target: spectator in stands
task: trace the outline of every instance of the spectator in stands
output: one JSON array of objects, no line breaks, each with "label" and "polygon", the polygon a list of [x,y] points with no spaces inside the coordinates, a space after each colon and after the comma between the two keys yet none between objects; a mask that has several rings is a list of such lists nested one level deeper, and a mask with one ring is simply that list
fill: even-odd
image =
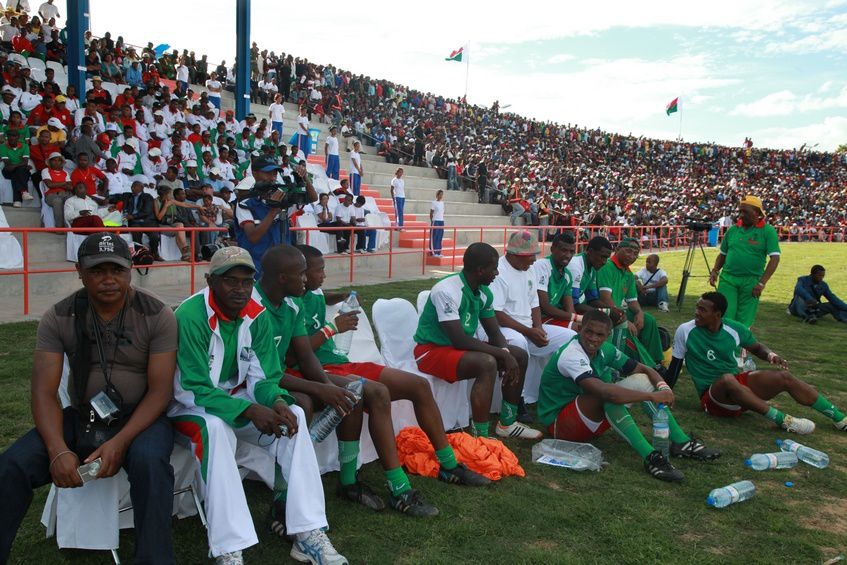
[{"label": "spectator in stands", "polygon": [[[175,564],[171,535],[174,477],[169,460],[173,446],[173,430],[163,414],[172,397],[178,329],[171,309],[148,292],[131,288],[131,259],[128,245],[116,235],[100,233],[87,237],[79,249],[77,268],[84,288],[51,307],[40,320],[32,374],[32,412],[36,427],[15,442],[0,457],[0,497],[3,501],[3,511],[0,515],[0,562],[6,563],[17,531],[32,500],[34,489],[51,482],[60,489],[84,486],[78,469],[81,465],[99,458],[103,461],[97,476],[103,478],[115,475],[122,467],[127,471],[134,514],[135,562]],[[90,399],[107,385],[98,362],[89,355],[91,342],[114,343],[109,386],[114,388],[122,401],[117,421],[108,427],[91,408]],[[62,410],[58,401],[65,357],[72,359],[68,388],[70,406]],[[98,445],[84,440],[83,428],[90,421],[100,435],[106,430],[108,439]]]},{"label": "spectator in stands", "polygon": [[2,102],[0,102],[0,115],[3,119],[8,121],[12,112],[15,111],[20,112],[20,108],[16,99],[16,93],[13,87],[7,84],[0,89],[0,97],[2,97]]},{"label": "spectator in stands", "polygon": [[53,210],[55,225],[58,227],[65,227],[64,208],[64,203],[71,195],[72,186],[69,175],[64,168],[65,158],[58,152],[52,152],[47,159],[47,167],[41,171],[41,182],[44,186],[43,194],[45,201]]},{"label": "spectator in stands", "polygon": [[174,237],[177,246],[180,250],[181,254],[181,260],[186,261],[191,258],[190,251],[190,247],[187,242],[187,236],[186,232],[182,230],[185,226],[180,220],[177,212],[178,208],[196,209],[198,207],[189,203],[179,202],[174,199],[172,190],[165,186],[161,186],[157,189],[158,197],[153,201],[155,218],[160,227],[172,227],[176,229],[171,232],[160,232],[160,235],[167,237]]},{"label": "spectator in stands", "polygon": [[143,85],[142,73],[139,61],[133,60],[125,72],[125,83],[131,86],[142,87]]},{"label": "spectator in stands", "polygon": [[30,117],[32,112],[41,102],[42,97],[39,93],[39,84],[33,80],[29,84],[29,90],[22,93],[19,99],[19,105],[22,111]]},{"label": "spectator in stands", "polygon": [[22,207],[22,201],[28,201],[33,199],[28,187],[30,178],[29,163],[29,145],[20,142],[20,134],[18,130],[8,130],[6,134],[6,142],[0,145],[0,161],[3,165],[2,173],[5,178],[11,180],[13,195],[13,207]]},{"label": "spectator in stands", "polygon": [[[131,183],[130,192],[112,197],[113,201],[123,203],[123,211],[129,227],[158,227],[159,225],[156,219],[154,200],[152,196],[144,192],[144,184],[138,180]],[[155,261],[161,262],[165,261],[159,254],[160,232],[156,231],[132,232],[132,239],[136,244],[141,245],[143,236],[148,236],[150,250]]]},{"label": "spectator in stands", "polygon": [[66,150],[76,155],[84,152],[88,157],[89,163],[98,162],[102,159],[103,153],[95,142],[93,135],[93,128],[90,122],[80,127],[80,134],[74,142],[66,146]]},{"label": "spectator in stands", "polygon": [[[81,182],[73,185],[73,195],[64,202],[64,217],[68,227],[81,228],[93,228],[98,227],[102,228],[104,225],[101,214],[104,215],[112,211],[106,208],[101,208],[98,202],[92,198],[87,193],[87,188],[85,184]],[[85,232],[82,232],[83,235],[89,235]]]},{"label": "spectator in stands", "polygon": [[361,146],[360,141],[355,141],[353,144],[353,151],[351,151],[349,157],[350,161],[349,168],[350,184],[353,195],[358,196],[361,189],[361,181],[364,171],[361,155],[359,153]]},{"label": "spectator in stands", "polygon": [[100,76],[96,75],[92,77],[92,88],[86,92],[86,103],[93,102],[109,107],[112,106],[113,100],[111,94],[102,87],[102,80]]},{"label": "spectator in stands", "polygon": [[40,127],[36,131],[36,136],[39,136],[43,132],[49,133],[50,137],[50,143],[60,148],[63,148],[67,142],[67,135],[65,127],[59,119],[54,117],[51,117],[46,124]]},{"label": "spectator in stands", "polygon": [[[209,79],[204,83],[208,93],[209,102],[217,109],[220,110],[221,106],[221,94],[223,86],[218,79],[218,74],[215,72],[211,72]],[[203,57],[203,61],[205,61],[205,54]],[[199,74],[205,74],[205,70],[203,72]]]},{"label": "spectator in stands", "polygon": [[444,231],[445,204],[443,200],[444,190],[438,190],[435,196],[435,200],[431,202],[430,211],[430,223],[433,228],[430,235],[430,251],[433,257],[441,257],[442,247],[442,242]]},{"label": "spectator in stands", "polygon": [[45,22],[55,18],[57,19],[61,17],[58,8],[53,4],[53,0],[47,0],[38,7],[38,13],[41,18]]},{"label": "spectator in stands", "polygon": [[669,299],[667,286],[668,282],[667,273],[658,267],[659,263],[659,256],[656,254],[649,254],[645,261],[645,267],[640,270],[636,274],[636,282],[638,294],[638,302],[643,306],[648,306],[656,305],[661,312],[668,312]]},{"label": "spectator in stands", "polygon": [[106,81],[115,83],[116,84],[122,84],[124,81],[123,75],[119,67],[115,64],[111,54],[106,54],[102,60],[99,73]]},{"label": "spectator in stands", "polygon": [[[353,195],[346,191],[343,196],[343,200],[337,206],[334,212],[334,221],[333,225],[336,227],[355,226],[353,211]],[[343,230],[336,230],[335,233],[336,238],[337,250],[340,254],[345,254],[349,253],[349,242],[353,236],[352,232],[348,232]]]},{"label": "spectator in stands", "polygon": [[307,159],[311,150],[311,143],[309,118],[307,115],[307,109],[306,105],[301,105],[299,115],[297,119],[298,127],[297,133],[298,137],[298,147],[304,154]]},{"label": "spectator in stands", "polygon": [[324,148],[325,158],[327,166],[325,171],[328,178],[339,180],[340,165],[339,144],[337,136],[337,126],[332,126],[326,139]]},{"label": "spectator in stands", "polygon": [[391,180],[390,187],[390,193],[394,204],[394,208],[396,219],[396,225],[402,229],[404,222],[405,188],[405,182],[403,178],[404,172],[403,168],[398,168],[395,173],[395,177]]},{"label": "spectator in stands", "polygon": [[[792,315],[802,318],[805,323],[813,324],[817,323],[818,319],[830,313],[838,322],[847,323],[847,304],[831,291],[824,279],[826,272],[822,265],[813,265],[809,275],[799,277],[796,283],[792,300],[789,306],[789,311]],[[826,303],[821,299],[826,298]]]},{"label": "spectator in stands", "polygon": [[83,184],[86,188],[86,196],[93,197],[102,192],[108,193],[108,180],[103,172],[95,166],[91,165],[88,153],[81,152],[76,155],[76,168],[71,172],[70,179],[73,186],[75,187],[79,184]]},{"label": "spectator in stands", "polygon": [[[376,246],[376,230],[355,231],[356,241],[356,252],[361,253],[374,253]],[[353,224],[358,227],[363,227],[367,225],[366,216],[371,212],[365,208],[366,198],[360,195],[356,197],[354,205],[352,208],[352,214]]]}]

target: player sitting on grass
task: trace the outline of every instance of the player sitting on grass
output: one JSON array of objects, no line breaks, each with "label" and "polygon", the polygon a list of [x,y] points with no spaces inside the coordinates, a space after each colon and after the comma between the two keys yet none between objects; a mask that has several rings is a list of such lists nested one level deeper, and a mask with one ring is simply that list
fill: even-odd
[{"label": "player sitting on grass", "polygon": [[[497,436],[527,439],[538,439],[544,434],[517,421],[517,405],[520,399],[528,358],[526,351],[518,347],[508,345],[500,330],[493,307],[493,295],[488,286],[498,274],[498,252],[488,244],[480,242],[469,245],[464,254],[462,272],[445,277],[435,284],[420,316],[414,339],[417,343],[414,353],[419,370],[451,383],[458,380],[475,379],[470,394],[473,434],[479,437],[489,437],[489,416],[496,376],[502,375],[502,406],[496,432]],[[483,341],[475,337],[480,326],[485,330],[489,341]]]},{"label": "player sitting on grass", "polygon": [[[626,356],[607,341],[612,329],[612,322],[607,314],[594,309],[583,316],[580,332],[562,347],[550,360],[542,375],[538,404],[538,417],[554,438],[580,442],[585,442],[601,435],[611,426],[643,457],[645,470],[653,477],[666,481],[677,482],[683,479],[682,472],[674,468],[667,459],[646,440],[627,409],[628,404],[640,402],[646,414],[652,418],[656,411],[655,403],[673,404],[674,396],[670,388],[655,370]],[[703,460],[713,459],[720,456],[720,452],[687,435],[678,425],[668,409],[671,454],[680,457],[688,457]],[[629,376],[615,384],[613,370]]]},{"label": "player sitting on grass", "polygon": [[[351,393],[343,388],[350,382],[350,378],[324,373],[310,346],[301,298],[305,291],[306,262],[301,252],[292,246],[278,245],[269,249],[263,256],[262,276],[255,287],[270,316],[274,340],[281,363],[286,367],[281,382],[304,410],[331,406],[344,417],[336,429],[339,445],[342,480],[338,494],[375,510],[384,510],[385,502],[367,486],[356,479],[359,440],[362,432],[363,408],[369,412],[369,430],[382,465],[389,490],[391,506],[401,512],[414,516],[436,516],[439,510],[424,500],[416,490],[412,489],[408,478],[400,464],[395,442],[389,394],[384,385],[370,381],[365,382],[362,402],[351,407]],[[280,522],[285,513],[276,512],[277,523],[272,523],[272,529],[279,534],[285,525]],[[292,351],[291,358],[286,358],[290,347]],[[300,371],[290,369],[296,364]]]},{"label": "player sitting on grass", "polygon": [[564,232],[555,236],[550,245],[550,255],[544,259],[535,262],[532,267],[536,278],[538,298],[543,323],[573,329],[577,329],[581,316],[575,312],[572,294],[573,278],[567,266],[575,253],[575,240],[572,233]]},{"label": "player sitting on grass", "polygon": [[[326,321],[326,306],[340,303],[349,296],[349,292],[324,293],[321,287],[326,279],[324,258],[319,250],[307,245],[296,246],[306,258],[306,291],[301,301],[304,309],[304,317],[311,347],[326,373],[336,375],[361,377],[386,385],[392,400],[406,399],[412,401],[417,421],[432,443],[440,466],[438,478],[444,482],[472,486],[483,486],[491,483],[488,479],[470,470],[463,464],[458,463],[444,431],[441,414],[426,380],[414,374],[374,363],[351,363],[347,356],[336,352],[333,335],[357,329],[358,310],[338,315],[331,324]],[[356,457],[351,461],[342,460],[341,479],[342,490],[356,484]],[[358,440],[352,448],[358,454]],[[341,451],[352,451],[344,446]]]},{"label": "player sitting on grass", "polygon": [[[811,386],[792,375],[787,369],[787,362],[756,339],[747,327],[740,323],[724,317],[727,307],[727,300],[723,294],[716,292],[707,292],[697,301],[694,319],[679,326],[675,334],[671,364],[667,376],[671,384],[675,384],[684,360],[688,372],[691,376],[705,412],[713,416],[736,417],[748,410],[761,414],[785,430],[801,434],[813,433],[815,426],[813,421],[788,415],[769,405],[767,401],[786,391],[796,402],[811,407],[831,419],[836,429],[847,432],[847,419],[843,413]],[[739,346],[758,357],[782,368],[782,370],[759,370],[739,373],[736,352]]]}]

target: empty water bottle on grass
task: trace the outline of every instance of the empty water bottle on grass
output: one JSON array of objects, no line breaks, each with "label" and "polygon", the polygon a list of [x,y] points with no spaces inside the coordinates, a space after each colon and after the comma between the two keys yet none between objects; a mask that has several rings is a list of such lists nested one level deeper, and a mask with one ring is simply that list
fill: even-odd
[{"label": "empty water bottle on grass", "polygon": [[795,454],[799,460],[812,466],[822,469],[828,466],[829,462],[829,458],[827,454],[801,444],[789,439],[775,441],[777,445],[783,452],[791,452]]},{"label": "empty water bottle on grass", "polygon": [[659,404],[656,412],[653,418],[653,430],[652,445],[655,450],[661,452],[667,461],[669,457],[669,449],[670,445],[669,434],[669,416],[665,404]]},{"label": "empty water bottle on grass", "polygon": [[772,469],[787,469],[792,468],[798,464],[798,458],[794,453],[788,452],[776,452],[778,453],[757,454],[753,454],[750,458],[745,461],[745,465],[757,471]]},{"label": "empty water bottle on grass", "polygon": [[599,471],[603,465],[602,452],[591,444],[573,442],[565,440],[545,439],[533,445],[532,450],[532,458],[533,462],[571,469],[577,471],[591,470]]},{"label": "empty water bottle on grass", "polygon": [[752,498],[755,494],[756,490],[754,484],[750,481],[745,480],[712,490],[707,498],[707,505],[717,508],[723,508],[732,504]]},{"label": "empty water bottle on grass", "polygon": [[[333,406],[326,406],[320,414],[314,419],[310,428],[310,437],[316,443],[322,442],[339,424],[343,417]],[[356,406],[361,399],[363,394],[364,379],[360,378],[349,383],[344,387],[354,395],[355,401],[350,404],[351,409]]]},{"label": "empty water bottle on grass", "polygon": [[[334,350],[336,354],[347,356],[350,351],[354,332],[351,330],[337,334],[332,338],[335,346]],[[339,315],[353,311],[360,310],[360,306],[358,302],[356,291],[351,291],[347,299],[342,304],[340,308]]]}]

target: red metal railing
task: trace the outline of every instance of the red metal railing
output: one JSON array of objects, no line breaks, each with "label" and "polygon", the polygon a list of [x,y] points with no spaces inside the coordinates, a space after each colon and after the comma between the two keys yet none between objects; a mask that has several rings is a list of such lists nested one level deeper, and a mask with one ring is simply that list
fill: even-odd
[{"label": "red metal railing", "polygon": [[195,261],[196,245],[195,232],[226,231],[226,228],[210,227],[186,227],[178,228],[170,227],[102,227],[80,228],[48,228],[14,227],[0,228],[0,233],[20,233],[23,259],[22,269],[0,270],[0,276],[10,276],[17,275],[23,277],[23,315],[29,315],[29,280],[31,275],[55,274],[60,273],[71,273],[76,271],[75,267],[61,268],[35,269],[30,268],[29,251],[29,235],[33,233],[49,233],[54,234],[71,232],[80,234],[89,233],[109,232],[117,234],[139,232],[166,232],[183,231],[189,234],[191,260],[159,263],[154,263],[150,265],[134,266],[134,268],[159,268],[190,267],[190,294],[195,293],[195,266],[208,263]]}]

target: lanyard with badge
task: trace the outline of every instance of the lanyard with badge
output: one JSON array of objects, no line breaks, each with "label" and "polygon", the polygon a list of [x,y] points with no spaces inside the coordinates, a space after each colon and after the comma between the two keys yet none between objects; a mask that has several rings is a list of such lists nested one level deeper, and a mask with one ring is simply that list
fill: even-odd
[{"label": "lanyard with badge", "polygon": [[93,320],[94,335],[97,348],[99,361],[106,384],[103,390],[91,398],[90,403],[91,409],[89,421],[93,423],[95,420],[95,416],[108,426],[122,417],[123,401],[122,395],[113,384],[111,378],[118,347],[123,334],[124,322],[127,304],[129,298],[128,296],[118,316],[117,329],[114,333],[114,345],[111,358],[108,363],[105,352],[102,322],[92,307],[91,312]]}]

